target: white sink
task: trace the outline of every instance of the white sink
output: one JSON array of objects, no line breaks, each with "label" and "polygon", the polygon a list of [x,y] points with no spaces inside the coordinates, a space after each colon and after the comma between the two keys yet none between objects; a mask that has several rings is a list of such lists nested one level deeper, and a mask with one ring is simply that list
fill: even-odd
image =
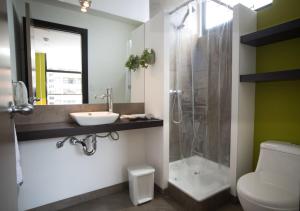
[{"label": "white sink", "polygon": [[79,112],[77,113],[70,113],[70,115],[79,125],[84,126],[88,126],[106,124],[112,123],[114,122],[118,119],[119,115],[120,114],[109,112]]}]

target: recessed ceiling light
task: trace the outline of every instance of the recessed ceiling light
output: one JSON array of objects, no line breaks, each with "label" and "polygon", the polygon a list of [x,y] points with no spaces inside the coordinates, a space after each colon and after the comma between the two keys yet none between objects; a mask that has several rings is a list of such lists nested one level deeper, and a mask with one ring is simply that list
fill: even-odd
[{"label": "recessed ceiling light", "polygon": [[90,2],[88,1],[84,1],[83,4],[84,7],[89,8],[90,6]]},{"label": "recessed ceiling light", "polygon": [[79,0],[80,5],[81,7],[81,11],[85,13],[86,11],[87,13],[87,7],[88,9],[91,5],[91,0]]}]

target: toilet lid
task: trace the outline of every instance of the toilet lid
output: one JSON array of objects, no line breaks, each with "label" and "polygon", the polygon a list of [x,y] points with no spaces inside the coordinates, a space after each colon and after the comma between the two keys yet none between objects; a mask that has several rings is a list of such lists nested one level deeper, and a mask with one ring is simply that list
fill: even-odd
[{"label": "toilet lid", "polygon": [[285,189],[283,187],[277,186],[273,184],[267,183],[266,181],[262,180],[258,173],[251,173],[241,177],[238,182],[237,188],[239,196],[244,198],[254,203],[262,205],[262,206],[280,208],[285,209],[294,208],[298,208],[299,204],[299,199],[297,194]]}]

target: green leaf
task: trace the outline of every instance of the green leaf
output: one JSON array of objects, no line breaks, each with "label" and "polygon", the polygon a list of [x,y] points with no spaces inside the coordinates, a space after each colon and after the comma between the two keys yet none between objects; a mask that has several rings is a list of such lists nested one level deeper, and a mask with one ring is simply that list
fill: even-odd
[{"label": "green leaf", "polygon": [[140,65],[144,68],[148,68],[149,66],[154,64],[155,62],[155,53],[153,49],[145,49],[140,59]]},{"label": "green leaf", "polygon": [[139,56],[135,55],[130,55],[129,58],[126,63],[125,66],[126,67],[131,71],[134,70],[132,71],[137,71],[135,70],[139,69],[140,64],[140,60]]}]

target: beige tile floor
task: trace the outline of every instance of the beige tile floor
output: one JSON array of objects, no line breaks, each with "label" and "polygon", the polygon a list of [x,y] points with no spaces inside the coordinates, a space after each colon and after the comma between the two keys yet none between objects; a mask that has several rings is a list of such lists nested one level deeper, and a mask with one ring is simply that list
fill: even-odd
[{"label": "beige tile floor", "polygon": [[[119,193],[107,196],[97,199],[93,200],[71,207],[65,209],[62,211],[184,211],[183,207],[180,206],[176,201],[169,197],[165,195],[156,194],[156,196],[154,200],[148,203],[138,206],[133,206],[129,198],[128,191]],[[240,205],[229,204],[216,211],[243,211]]]}]

